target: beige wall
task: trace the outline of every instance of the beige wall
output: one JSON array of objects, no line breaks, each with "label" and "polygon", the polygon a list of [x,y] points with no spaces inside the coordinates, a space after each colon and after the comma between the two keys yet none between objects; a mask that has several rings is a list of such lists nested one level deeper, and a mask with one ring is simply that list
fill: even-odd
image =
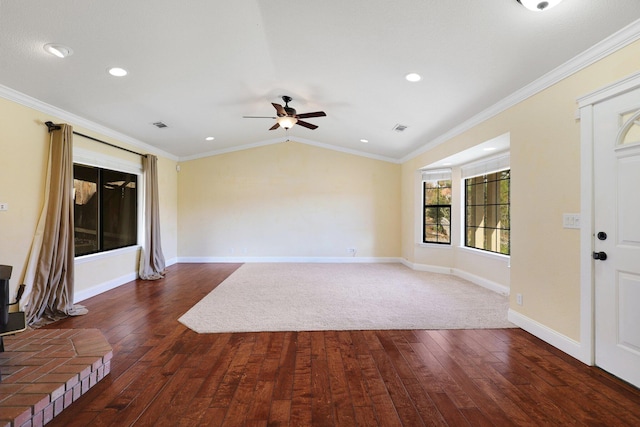
[{"label": "beige wall", "polygon": [[398,257],[400,252],[400,165],[293,142],[287,142],[184,162],[179,173],[179,203],[178,250],[180,258],[257,257],[347,257],[347,248],[357,248],[356,257]]},{"label": "beige wall", "polygon": [[[507,132],[511,134],[512,248],[510,277],[511,309],[571,339],[580,341],[580,242],[578,230],[562,228],[562,213],[580,213],[580,122],[576,120],[577,98],[638,71],[640,67],[640,42],[636,42],[456,137],[402,164],[402,254],[411,261],[420,260],[425,256],[422,248],[416,246],[413,232],[416,219],[414,213],[415,193],[409,190],[414,184],[414,172],[421,167]],[[464,259],[467,266],[486,264],[481,260]],[[524,305],[520,306],[515,303],[516,293],[522,293]]]},{"label": "beige wall", "polygon": [[[61,122],[61,120],[0,97],[0,202],[9,203],[9,210],[0,212],[0,263],[14,266],[10,283],[11,295],[15,295],[16,287],[23,281],[32,240],[42,207],[49,147],[49,138],[46,127],[41,123],[48,121]],[[135,276],[138,251],[129,250],[117,254],[85,259],[76,263],[75,286],[76,295],[109,285],[119,284],[119,279]],[[177,253],[177,188],[176,161],[160,156],[158,164],[162,228],[162,241],[165,257],[169,260],[175,260]],[[120,161],[141,164],[138,156],[76,136],[73,149],[95,154],[99,159],[107,157]],[[74,125],[74,130],[136,151],[140,150],[108,137]]]}]

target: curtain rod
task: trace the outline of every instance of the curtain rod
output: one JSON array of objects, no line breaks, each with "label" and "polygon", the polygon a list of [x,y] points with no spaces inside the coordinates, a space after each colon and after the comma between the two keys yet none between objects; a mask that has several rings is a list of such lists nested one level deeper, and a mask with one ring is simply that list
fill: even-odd
[{"label": "curtain rod", "polygon": [[[115,148],[135,154],[144,157],[148,156],[147,155],[125,148],[121,147],[99,139],[83,134],[79,132],[73,131],[73,134],[104,144]],[[58,130],[62,128],[58,125],[57,125],[50,121],[44,123],[48,128],[49,133],[54,130]]]}]

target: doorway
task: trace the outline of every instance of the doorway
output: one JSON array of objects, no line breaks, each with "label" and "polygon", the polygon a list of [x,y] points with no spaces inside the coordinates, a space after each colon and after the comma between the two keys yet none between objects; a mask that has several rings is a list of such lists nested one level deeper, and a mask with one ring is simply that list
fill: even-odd
[{"label": "doorway", "polygon": [[590,347],[590,362],[640,388],[640,278],[640,173],[640,73],[580,100],[582,126],[583,152],[583,213],[582,252],[582,317],[584,347]]}]

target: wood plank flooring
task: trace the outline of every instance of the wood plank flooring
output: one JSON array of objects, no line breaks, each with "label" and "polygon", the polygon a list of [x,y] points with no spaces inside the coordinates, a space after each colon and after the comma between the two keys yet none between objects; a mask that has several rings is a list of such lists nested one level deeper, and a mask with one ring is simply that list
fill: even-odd
[{"label": "wood plank flooring", "polygon": [[49,424],[53,426],[341,426],[592,425],[623,426],[640,425],[640,391],[599,369],[586,366],[520,329],[498,330],[447,330],[353,331],[197,334],[176,321],[180,316],[238,268],[240,264],[181,264],[170,267],[166,279],[154,282],[136,281],[83,302],[89,309],[88,315],[62,320],[49,328],[99,328],[114,348],[111,373]]}]

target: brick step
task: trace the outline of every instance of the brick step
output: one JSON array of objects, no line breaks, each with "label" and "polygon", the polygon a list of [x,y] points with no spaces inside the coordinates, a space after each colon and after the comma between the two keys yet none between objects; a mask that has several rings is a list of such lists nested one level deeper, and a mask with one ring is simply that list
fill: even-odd
[{"label": "brick step", "polygon": [[110,361],[113,355],[111,347],[100,331],[96,329],[37,329],[4,338],[5,352],[0,353],[0,370],[2,374],[2,381],[0,385],[0,427],[42,426],[59,414],[110,372]]}]

